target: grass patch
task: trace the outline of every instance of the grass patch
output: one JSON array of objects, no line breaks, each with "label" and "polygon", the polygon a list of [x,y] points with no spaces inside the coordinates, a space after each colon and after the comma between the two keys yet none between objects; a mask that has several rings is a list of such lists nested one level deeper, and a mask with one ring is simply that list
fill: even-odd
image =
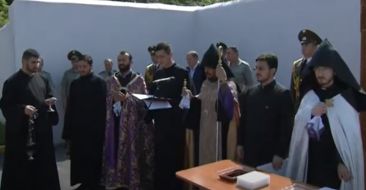
[{"label": "grass patch", "polygon": [[0,145],[4,145],[5,143],[5,126],[3,122],[0,122]]}]

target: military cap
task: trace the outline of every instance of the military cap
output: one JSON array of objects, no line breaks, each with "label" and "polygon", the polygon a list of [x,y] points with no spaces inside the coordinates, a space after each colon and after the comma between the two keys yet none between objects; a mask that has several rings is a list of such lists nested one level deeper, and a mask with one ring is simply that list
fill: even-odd
[{"label": "military cap", "polygon": [[72,57],[76,57],[75,56],[80,60],[82,57],[83,56],[79,51],[75,50],[71,50],[68,54],[67,56],[70,61],[72,58]]},{"label": "military cap", "polygon": [[322,41],[322,39],[314,32],[308,29],[304,29],[300,31],[298,35],[298,40],[299,40],[301,44],[306,43],[315,42],[315,44],[320,44]]}]

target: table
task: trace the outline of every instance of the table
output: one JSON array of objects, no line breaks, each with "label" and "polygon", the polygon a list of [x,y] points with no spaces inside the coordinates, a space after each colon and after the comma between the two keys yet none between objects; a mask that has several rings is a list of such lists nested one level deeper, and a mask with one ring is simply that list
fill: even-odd
[{"label": "table", "polygon": [[[220,161],[204,165],[188,169],[176,172],[176,176],[180,179],[188,183],[201,188],[211,190],[237,190],[241,188],[236,187],[236,184],[228,182],[219,178],[218,173],[219,172],[228,168],[237,167],[244,167],[230,160],[223,160]],[[291,179],[281,176],[273,174],[269,174],[270,176],[270,185],[266,187],[262,188],[262,190],[280,190],[284,188],[293,184],[294,183]]]}]

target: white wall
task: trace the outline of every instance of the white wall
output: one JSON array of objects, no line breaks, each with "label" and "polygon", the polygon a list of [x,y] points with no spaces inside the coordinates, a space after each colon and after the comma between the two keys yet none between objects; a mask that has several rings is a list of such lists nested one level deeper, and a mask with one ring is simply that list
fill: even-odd
[{"label": "white wall", "polygon": [[[285,85],[289,85],[291,64],[294,59],[300,57],[300,47],[297,37],[298,32],[305,27],[315,31],[323,38],[327,37],[339,51],[349,65],[355,76],[359,79],[360,47],[360,4],[358,0],[306,0],[244,0],[212,5],[204,8],[171,6],[159,4],[144,4],[86,0],[75,3],[71,0],[16,0],[12,5],[10,11],[10,24],[0,31],[0,83],[19,67],[22,52],[29,47],[37,49],[45,59],[44,69],[51,72],[58,93],[61,78],[63,73],[70,65],[66,57],[69,50],[78,48],[81,52],[90,54],[94,59],[96,72],[102,70],[102,62],[107,57],[111,57],[116,63],[116,57],[119,51],[123,49],[131,52],[134,57],[134,66],[136,71],[143,72],[144,68],[150,61],[147,47],[160,41],[168,41],[172,46],[176,61],[181,65],[185,66],[185,53],[193,48],[202,55],[212,42],[224,41],[229,45],[238,46],[242,58],[253,64],[256,57],[263,52],[272,52],[278,54],[280,63],[278,75],[278,80]],[[56,141],[60,142],[61,122],[55,130]]]},{"label": "white wall", "polygon": [[316,32],[323,38],[328,38],[343,57],[358,80],[359,76],[360,60],[360,4],[358,0],[324,0],[320,1],[316,0],[261,0],[247,1],[240,1],[227,6],[214,6],[204,11],[200,12],[198,20],[201,21],[198,29],[201,33],[200,40],[196,40],[196,47],[201,50],[207,48],[207,44],[213,41],[223,40],[230,45],[238,46],[242,58],[248,61],[254,66],[255,59],[260,53],[267,52],[272,52],[278,55],[279,59],[279,69],[277,77],[280,82],[287,86],[290,84],[291,63],[302,55],[297,35],[301,29],[308,28]]},{"label": "white wall", "polygon": [[[15,1],[11,8],[16,10],[18,13],[14,19],[16,20],[16,29],[15,36],[19,51],[16,58],[19,59],[23,50],[31,46],[37,49],[45,57],[46,63],[45,68],[51,72],[63,70],[69,67],[66,57],[67,52],[71,49],[77,49],[84,53],[90,54],[95,59],[95,70],[101,70],[104,58],[110,57],[115,60],[117,55],[120,50],[125,49],[131,52],[135,58],[135,66],[138,71],[142,72],[146,64],[150,62],[149,54],[147,52],[147,47],[160,41],[168,41],[175,47],[180,48],[173,48],[177,55],[184,54],[179,50],[190,44],[185,41],[193,35],[189,29],[193,19],[190,11],[180,11],[153,9],[146,9],[128,6],[132,3],[117,3],[121,6],[86,5],[82,4],[27,1],[28,2]],[[57,72],[54,77],[56,81],[61,77],[61,73]]]},{"label": "white wall", "polygon": [[[143,72],[146,65],[151,62],[147,51],[147,47],[161,41],[166,41],[172,44],[173,48],[173,52],[179,60],[183,60],[184,54],[183,50],[188,49],[193,46],[188,41],[193,34],[189,29],[193,19],[190,11],[151,9],[143,9],[138,7],[93,5],[29,1],[15,1],[10,8],[17,13],[10,19],[14,21],[15,29],[14,33],[16,49],[15,53],[16,67],[19,69],[21,56],[23,51],[30,47],[37,49],[44,58],[45,62],[44,69],[50,72],[56,85],[56,93],[60,90],[60,82],[64,71],[70,67],[69,62],[66,57],[67,53],[72,49],[77,49],[84,53],[90,54],[94,59],[95,64],[94,68],[98,73],[103,67],[103,60],[107,57],[111,57],[116,63],[116,57],[122,49],[130,51],[134,57],[134,67],[139,72]],[[63,123],[61,122],[55,129],[55,136],[56,142],[60,142],[60,136]],[[61,107],[59,104],[60,117],[63,118]]]},{"label": "white wall", "polygon": [[[3,82],[15,71],[14,58],[14,49],[13,32],[12,27],[10,22],[6,26],[0,29],[0,88],[1,90],[3,86]],[[0,121],[3,122],[4,118],[0,110]]]}]

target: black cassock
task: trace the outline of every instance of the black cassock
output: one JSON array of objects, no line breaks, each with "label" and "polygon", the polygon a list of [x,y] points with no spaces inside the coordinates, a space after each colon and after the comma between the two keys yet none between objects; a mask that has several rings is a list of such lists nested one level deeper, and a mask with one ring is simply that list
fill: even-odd
[{"label": "black cassock", "polygon": [[99,78],[92,73],[86,76],[82,76],[72,82],[70,89],[69,100],[65,116],[65,122],[63,138],[70,141],[71,178],[71,185],[81,183],[91,188],[95,188],[100,183],[103,146],[106,121],[106,85],[103,79]]},{"label": "black cassock", "polygon": [[169,98],[172,108],[153,111],[152,114],[155,124],[155,167],[154,184],[156,190],[169,189],[179,190],[181,186],[175,176],[175,172],[183,168],[185,137],[185,130],[183,122],[184,114],[185,114],[183,110],[179,108],[179,103],[181,99],[181,95],[184,79],[188,80],[188,74],[186,70],[174,64],[174,65],[166,69],[161,69],[157,71],[154,77],[154,80],[175,76],[175,79],[163,82],[154,86],[153,84],[151,93],[158,97]]},{"label": "black cassock", "polygon": [[[324,114],[321,116],[324,127],[324,131],[321,133],[319,141],[315,139],[309,138],[308,161],[307,183],[321,187],[325,186],[338,189],[340,186],[341,181],[338,177],[338,172],[337,170],[338,164],[343,162],[339,154],[335,145],[334,140],[332,135],[328,118],[326,114]],[[314,91],[319,98],[321,102],[325,102],[326,99],[332,99],[335,95],[341,94],[358,112],[366,110],[366,95],[362,94],[344,86],[342,83],[336,82],[337,83],[325,90],[319,88],[315,88]]]},{"label": "black cassock", "polygon": [[238,128],[238,145],[242,145],[244,148],[244,164],[255,167],[272,161],[274,155],[277,155],[285,159],[288,153],[289,143],[291,137],[292,125],[293,121],[292,112],[293,107],[289,91],[274,81],[273,82],[263,87],[260,85],[250,88],[246,93],[241,95],[239,99],[241,114],[240,124]]},{"label": "black cassock", "polygon": [[[6,132],[5,136],[6,140],[6,146],[2,177],[1,190],[59,190],[60,188],[57,170],[53,143],[52,126],[57,124],[58,120],[57,112],[47,112],[48,106],[44,103],[44,99],[52,97],[50,85],[46,79],[37,74],[30,76],[20,70],[5,81],[3,88],[3,93],[0,102],[0,106],[5,117],[6,121]],[[38,109],[38,117],[35,121],[34,128],[35,130],[33,134],[35,144],[34,149],[34,160],[29,162],[26,150],[28,124],[29,117],[24,114],[25,105],[32,105]]]}]

